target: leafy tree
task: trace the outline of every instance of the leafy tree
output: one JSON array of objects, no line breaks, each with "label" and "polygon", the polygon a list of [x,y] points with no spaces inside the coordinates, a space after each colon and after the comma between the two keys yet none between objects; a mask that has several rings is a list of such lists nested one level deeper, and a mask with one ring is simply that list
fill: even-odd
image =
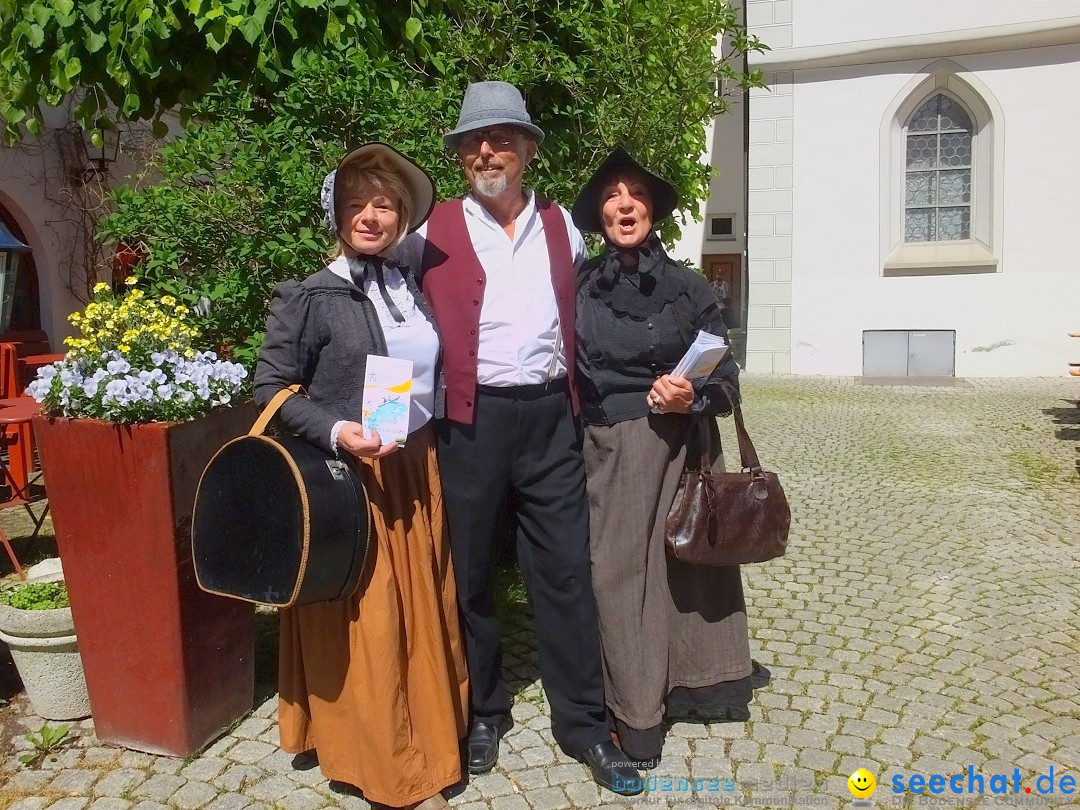
[{"label": "leafy tree", "polygon": [[[317,199],[322,177],[348,147],[373,139],[385,140],[420,162],[435,178],[440,198],[459,194],[465,188],[455,157],[445,152],[440,135],[454,125],[466,83],[501,78],[523,88],[534,120],[549,134],[526,182],[562,203],[572,201],[582,182],[612,145],[622,143],[676,186],[688,209],[707,194],[710,168],[698,162],[705,149],[705,126],[728,107],[724,91],[762,85],[759,73],[743,74],[739,57],[761,45],[738,27],[735,12],[721,0],[377,0],[365,4],[332,0],[95,0],[75,7],[68,0],[0,0],[0,113],[10,134],[31,127],[40,101],[73,90],[84,95],[77,113],[93,125],[107,125],[105,99],[117,106],[121,115],[151,117],[181,102],[186,117],[185,134],[162,147],[147,175],[154,183],[115,192],[115,213],[104,222],[105,233],[118,241],[142,241],[149,250],[142,274],[161,293],[170,293],[192,305],[204,298],[212,302],[202,328],[246,363],[254,358],[272,284],[284,278],[306,276],[323,262],[331,240],[320,229]],[[108,32],[104,45],[84,31]],[[678,232],[677,222],[664,226],[668,238]],[[121,24],[142,19],[134,34]],[[726,43],[726,54],[716,53],[718,37]],[[93,25],[85,29],[80,38],[80,19]]]},{"label": "leafy tree", "polygon": [[156,118],[172,107],[192,102],[222,77],[239,79],[259,92],[268,92],[288,79],[291,58],[312,50],[340,50],[353,47],[386,48],[384,32],[403,28],[409,5],[391,0],[367,4],[342,0],[77,0],[1,0],[0,5],[0,41],[7,44],[0,52],[0,114],[9,140],[41,128],[40,102],[56,106],[71,91],[83,96],[74,114],[87,130],[111,123],[112,109],[127,118]]}]

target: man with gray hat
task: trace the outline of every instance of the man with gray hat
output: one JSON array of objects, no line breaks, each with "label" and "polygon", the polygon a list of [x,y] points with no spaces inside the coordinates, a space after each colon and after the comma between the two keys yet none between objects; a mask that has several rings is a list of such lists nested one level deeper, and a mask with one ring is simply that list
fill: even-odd
[{"label": "man with gray hat", "polygon": [[523,187],[522,175],[545,136],[528,115],[520,91],[506,82],[479,82],[467,87],[457,127],[443,138],[448,148],[455,150],[472,189],[467,196],[438,204],[425,226],[400,246],[400,257],[421,272],[422,284],[441,334],[446,391],[446,417],[438,428],[439,454],[471,684],[472,724],[468,739],[467,764],[471,773],[490,771],[498,757],[499,738],[509,724],[511,700],[501,673],[501,651],[493,594],[494,567],[508,503],[518,528],[517,553],[532,597],[542,682],[552,710],[552,732],[563,750],[588,764],[597,783],[625,796],[642,792],[640,776],[611,740],[604,698],[600,647],[588,555],[588,516],[574,368],[576,268],[585,256],[585,246],[567,211]]}]

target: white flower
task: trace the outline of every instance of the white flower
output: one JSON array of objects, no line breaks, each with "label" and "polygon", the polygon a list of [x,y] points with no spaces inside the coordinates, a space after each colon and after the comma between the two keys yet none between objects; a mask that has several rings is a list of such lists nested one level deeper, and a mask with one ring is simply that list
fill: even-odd
[{"label": "white flower", "polygon": [[126,360],[122,358],[111,360],[107,363],[106,368],[110,375],[127,374],[131,369],[130,363]]},{"label": "white flower", "polygon": [[51,387],[51,381],[39,378],[31,383],[26,390],[27,394],[40,403],[44,401],[48,392]]}]

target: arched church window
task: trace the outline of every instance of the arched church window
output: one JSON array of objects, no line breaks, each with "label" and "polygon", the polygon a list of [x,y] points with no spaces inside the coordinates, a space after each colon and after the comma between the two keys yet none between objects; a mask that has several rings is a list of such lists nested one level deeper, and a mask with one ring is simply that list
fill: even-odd
[{"label": "arched church window", "polygon": [[921,104],[909,118],[905,127],[906,144],[904,241],[908,243],[953,241],[970,239],[972,233],[973,137],[972,117],[958,101],[943,93],[937,93]]}]

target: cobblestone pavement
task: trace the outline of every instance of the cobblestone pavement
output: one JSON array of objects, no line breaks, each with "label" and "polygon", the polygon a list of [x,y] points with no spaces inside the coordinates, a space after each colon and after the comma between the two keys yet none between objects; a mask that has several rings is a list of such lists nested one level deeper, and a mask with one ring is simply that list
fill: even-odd
[{"label": "cobblestone pavement", "polygon": [[[1075,380],[979,381],[957,388],[882,388],[857,385],[850,379],[747,378],[746,417],[764,463],[781,474],[795,515],[788,557],[744,569],[754,657],[771,670],[773,680],[756,691],[749,723],[673,726],[657,776],[673,778],[668,791],[661,780],[645,797],[662,807],[718,806],[724,803],[838,808],[850,804],[845,777],[862,766],[877,774],[876,806],[894,806],[890,778],[896,774],[1004,773],[1022,772],[1021,799],[1040,774],[1080,776],[1080,479],[1077,474],[1080,384]],[[22,770],[13,755],[1,763],[0,809],[111,810],[284,808],[367,807],[360,798],[332,792],[316,768],[300,769],[277,747],[272,699],[199,757],[181,761],[103,747],[95,740],[90,720],[80,725],[76,742],[39,770]],[[471,781],[451,802],[464,810],[548,810],[628,803],[593,786],[584,768],[555,749],[527,625],[508,627],[507,668],[520,689],[514,710],[515,728],[506,736],[496,771]],[[994,801],[963,796],[961,806],[999,807]],[[712,780],[736,779],[735,791],[715,790]],[[1058,792],[1052,806],[1066,806],[1069,798]],[[35,729],[40,720],[24,716],[22,726]]]}]

